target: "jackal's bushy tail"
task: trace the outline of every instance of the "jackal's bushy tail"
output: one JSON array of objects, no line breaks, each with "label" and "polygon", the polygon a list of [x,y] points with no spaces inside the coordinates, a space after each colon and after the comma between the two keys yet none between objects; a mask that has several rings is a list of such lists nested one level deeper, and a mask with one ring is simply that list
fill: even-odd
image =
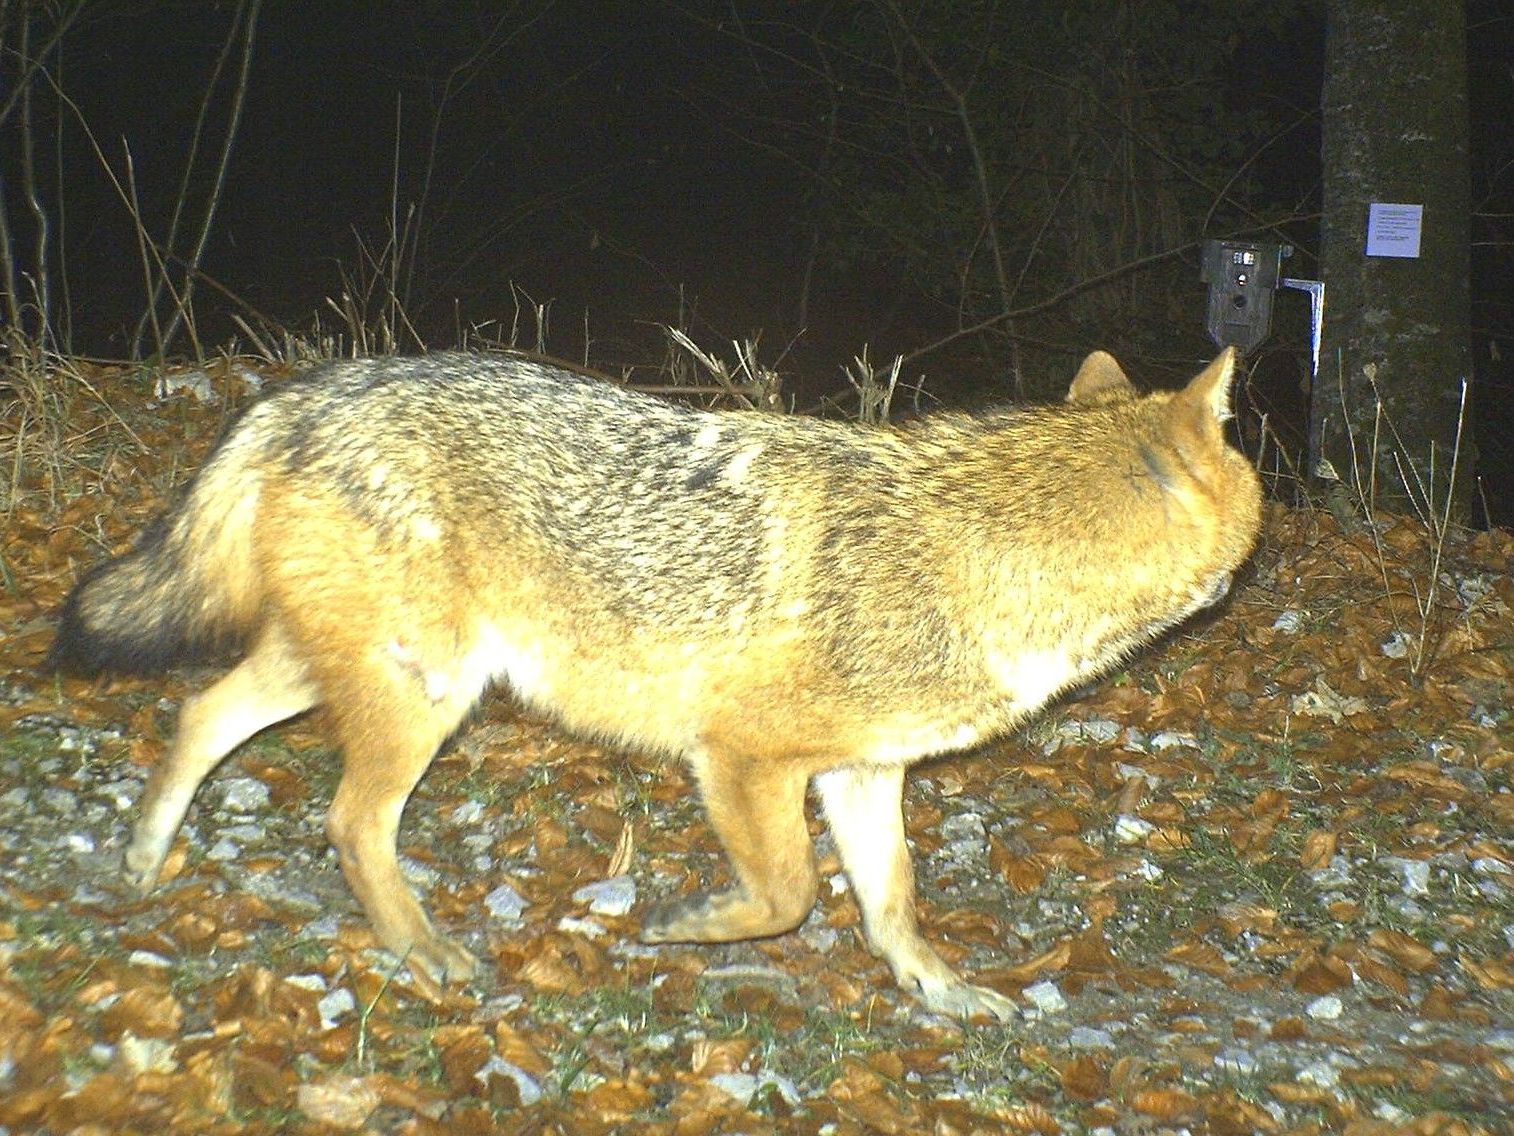
[{"label": "jackal's bushy tail", "polygon": [[243,427],[227,438],[175,503],[144,531],[132,551],[94,567],[83,576],[65,601],[48,661],[51,667],[89,674],[104,671],[151,673],[182,663],[206,660],[238,649],[253,628],[262,594],[253,554],[252,529],[261,482],[259,431],[247,428]]}]

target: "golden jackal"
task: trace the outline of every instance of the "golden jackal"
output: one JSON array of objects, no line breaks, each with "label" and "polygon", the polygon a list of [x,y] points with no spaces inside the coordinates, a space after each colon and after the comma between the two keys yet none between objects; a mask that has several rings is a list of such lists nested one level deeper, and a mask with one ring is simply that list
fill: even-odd
[{"label": "golden jackal", "polygon": [[213,686],[185,701],[173,750],[151,775],[125,861],[132,882],[151,888],[198,785],[225,755],[261,729],[322,704],[346,764],[326,822],[345,874],[381,939],[427,983],[470,978],[476,960],[434,929],[397,869],[395,840],[404,804],[438,748],[493,681],[577,731],[686,758],[736,878],[728,887],[654,905],[641,923],[644,940],[715,942],[775,935],[797,927],[814,905],[818,881],[804,809],[812,780],[862,912],[865,937],[904,988],[937,1012],[1011,1016],[1009,999],[961,980],[920,935],[900,804],[905,766],[1000,733],[1224,593],[1260,527],[1259,479],[1223,436],[1234,357],[1228,350],[1181,391],[1138,395],[1109,355],[1090,355],[1061,405],[971,415],[945,412],[901,427],[870,427],[752,412],[696,412],[532,359],[457,354],[335,363],[277,388],[246,411],[173,507],[145,531],[134,550],[89,572],[66,601],[52,659],[79,669],[149,670],[235,648],[242,660]]}]

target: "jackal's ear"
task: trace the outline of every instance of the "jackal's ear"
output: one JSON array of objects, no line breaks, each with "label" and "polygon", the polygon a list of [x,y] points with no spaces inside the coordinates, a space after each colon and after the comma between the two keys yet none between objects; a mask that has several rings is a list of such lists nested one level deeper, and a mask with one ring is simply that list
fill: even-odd
[{"label": "jackal's ear", "polygon": [[1117,361],[1107,352],[1101,350],[1090,353],[1082,363],[1071,384],[1066,401],[1082,405],[1099,405],[1134,397],[1137,392]]},{"label": "jackal's ear", "polygon": [[1231,402],[1232,383],[1235,367],[1236,353],[1233,346],[1225,348],[1205,369],[1192,379],[1179,397],[1187,404],[1203,410],[1215,420],[1222,423],[1233,417]]}]

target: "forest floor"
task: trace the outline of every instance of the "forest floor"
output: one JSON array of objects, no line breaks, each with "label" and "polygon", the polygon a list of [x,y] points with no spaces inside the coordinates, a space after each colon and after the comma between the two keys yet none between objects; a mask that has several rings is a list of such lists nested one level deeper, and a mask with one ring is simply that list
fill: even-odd
[{"label": "forest floor", "polygon": [[[82,568],[124,545],[206,453],[233,400],[162,392],[148,369],[76,366],[65,376],[0,376],[0,437],[12,442],[0,560],[0,1134],[532,1133],[700,1135],[706,1133],[1468,1133],[1514,1131],[1514,536],[1452,533],[1438,543],[1424,523],[1398,517],[1347,534],[1327,512],[1272,508],[1256,559],[1224,606],[1010,738],[915,770],[905,797],[927,935],[961,971],[1016,998],[1024,1016],[1012,1025],[951,1021],[921,1011],[861,944],[856,908],[816,819],[825,876],[820,904],[798,933],[725,947],[639,945],[637,910],[648,900],[722,877],[724,867],[687,772],[674,762],[575,741],[496,693],[437,761],[411,801],[400,836],[406,872],[435,918],[486,961],[479,982],[430,1001],[374,939],[342,880],[321,825],[339,768],[313,717],[265,733],[232,755],[199,792],[158,889],[144,900],[124,887],[118,866],[144,777],[172,736],[175,705],[207,675],[87,682],[40,671],[55,608]],[[228,361],[205,376],[212,395],[244,385],[246,367]]]}]

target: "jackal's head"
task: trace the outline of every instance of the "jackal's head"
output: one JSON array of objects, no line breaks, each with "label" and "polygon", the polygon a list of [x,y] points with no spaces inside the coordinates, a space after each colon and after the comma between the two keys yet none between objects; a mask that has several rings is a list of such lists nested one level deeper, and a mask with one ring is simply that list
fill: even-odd
[{"label": "jackal's head", "polygon": [[1139,396],[1114,359],[1101,351],[1089,356],[1072,382],[1067,401],[1087,413],[1084,444],[1097,453],[1105,475],[1092,490],[1098,497],[1087,501],[1113,588],[1128,587],[1151,603],[1152,623],[1170,624],[1225,595],[1232,574],[1248,557],[1261,525],[1261,484],[1248,458],[1226,438],[1236,359],[1229,347],[1182,389]]}]

